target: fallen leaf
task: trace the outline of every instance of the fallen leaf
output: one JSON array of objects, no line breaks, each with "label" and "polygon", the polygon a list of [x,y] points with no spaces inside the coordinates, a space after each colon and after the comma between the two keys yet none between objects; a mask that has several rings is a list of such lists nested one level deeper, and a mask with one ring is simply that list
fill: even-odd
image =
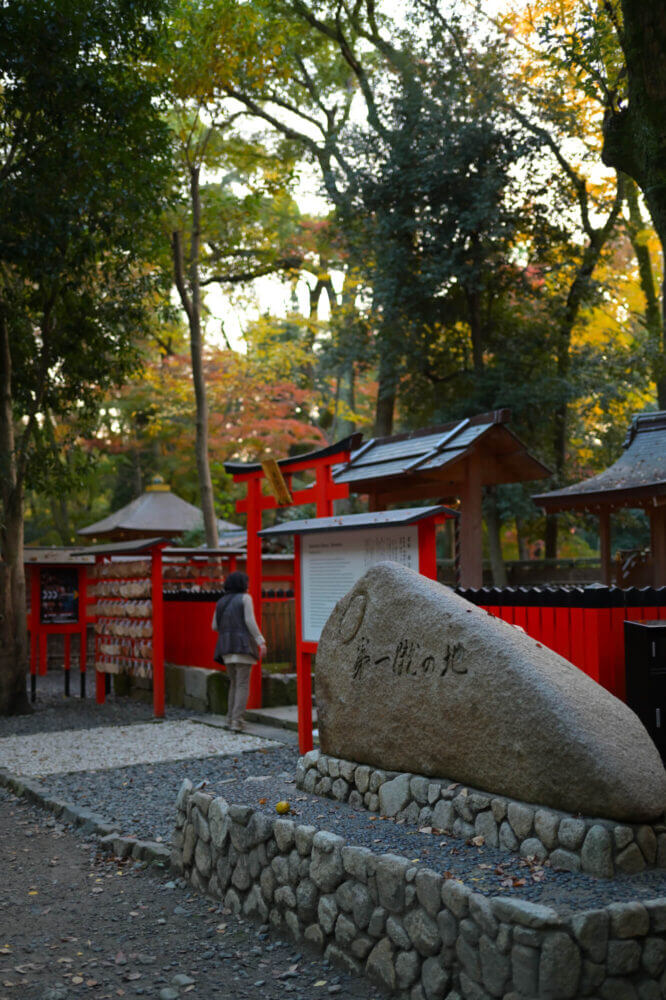
[{"label": "fallen leaf", "polygon": [[266,804],[267,800],[267,798],[265,797],[258,799],[260,805],[262,805]]},{"label": "fallen leaf", "polygon": [[319,980],[314,983],[315,988],[316,987],[321,987],[325,985],[326,985],[327,981],[325,980]]},{"label": "fallen leaf", "polygon": [[83,977],[76,975],[77,976],[73,976],[71,980],[73,984],[74,984],[78,985],[83,983],[84,982]]},{"label": "fallen leaf", "polygon": [[485,841],[485,837],[482,835],[477,835],[471,839],[471,843],[475,846],[479,847],[484,845]]}]

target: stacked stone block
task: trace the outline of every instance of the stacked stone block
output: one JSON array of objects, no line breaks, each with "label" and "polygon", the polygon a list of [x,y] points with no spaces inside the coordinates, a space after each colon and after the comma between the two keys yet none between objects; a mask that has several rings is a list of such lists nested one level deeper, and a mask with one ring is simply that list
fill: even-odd
[{"label": "stacked stone block", "polygon": [[398,819],[419,827],[431,827],[464,840],[482,836],[486,844],[526,857],[531,855],[541,862],[548,859],[553,868],[611,878],[616,874],[634,874],[651,867],[666,868],[666,823],[631,825],[604,819],[574,816],[548,808],[482,792],[450,780],[390,772],[332,757],[313,750],[299,760],[296,777],[298,787],[308,792],[348,802],[351,806]]},{"label": "stacked stone block", "polygon": [[346,970],[365,975],[387,991],[405,1000],[469,1000],[594,997],[651,1000],[666,996],[666,899],[618,904],[565,917],[553,909],[508,896],[489,898],[420,865],[393,854],[378,855],[365,848],[347,844],[341,837],[204,794],[186,780],[179,791],[172,867],[198,889],[224,902],[233,912],[258,921],[309,944]]}]

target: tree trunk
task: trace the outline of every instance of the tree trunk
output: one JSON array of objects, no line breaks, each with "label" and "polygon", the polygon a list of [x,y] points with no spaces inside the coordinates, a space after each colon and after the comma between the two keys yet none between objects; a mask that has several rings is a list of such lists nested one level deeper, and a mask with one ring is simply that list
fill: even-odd
[{"label": "tree trunk", "polygon": [[[555,488],[563,485],[566,459],[569,383],[571,372],[571,342],[573,330],[581,307],[589,295],[592,277],[604,247],[614,228],[623,201],[623,187],[618,176],[618,190],[613,207],[603,227],[589,232],[590,243],[585,247],[580,265],[568,293],[557,334],[556,353],[556,370],[562,398],[554,413],[553,444],[555,463]],[[558,524],[557,515],[550,514],[546,515],[545,558],[557,558],[557,542]]]},{"label": "tree trunk", "polygon": [[398,379],[393,362],[392,352],[389,344],[384,343],[381,347],[378,381],[378,390],[375,416],[374,437],[382,437],[391,435],[393,430],[393,422],[398,383]]},{"label": "tree trunk", "polygon": [[[643,194],[662,248],[662,259],[666,259],[666,62],[663,57],[666,46],[666,6],[662,0],[621,0],[622,17],[621,40],[626,63],[627,95],[622,104],[607,109],[604,121],[603,162],[633,177]],[[666,276],[665,272],[661,300],[661,355],[655,372],[660,409],[666,408]]]},{"label": "tree trunk", "polygon": [[507,586],[507,576],[501,546],[501,523],[498,510],[496,493],[494,487],[490,486],[485,489],[484,504],[484,517],[486,524],[489,554],[493,581],[493,586],[502,587]]},{"label": "tree trunk", "polygon": [[522,518],[516,514],[515,519],[517,543],[518,559],[524,561],[529,558],[527,546],[524,534],[524,527]]},{"label": "tree trunk", "polygon": [[641,236],[645,228],[645,223],[641,214],[636,185],[633,179],[626,177],[625,190],[629,217],[627,221],[627,229],[638,265],[640,285],[645,298],[644,322],[653,346],[658,352],[653,369],[653,377],[657,390],[659,409],[666,409],[666,374],[665,359],[666,353],[665,338],[666,322],[662,306],[664,292],[662,287],[662,297],[660,298],[655,279],[654,270],[649,248]]},{"label": "tree trunk", "polygon": [[0,528],[0,633],[0,715],[8,715],[31,711],[26,694],[26,676],[28,667],[26,617],[26,595],[23,544],[23,497],[16,464],[12,398],[12,372],[8,325],[5,313],[0,304],[0,470],[2,509],[2,524]]},{"label": "tree trunk", "polygon": [[200,240],[201,236],[201,205],[199,185],[199,167],[192,167],[190,171],[190,185],[192,216],[192,229],[190,259],[190,284],[192,311],[190,325],[191,353],[196,405],[196,437],[195,448],[206,541],[208,548],[215,548],[218,544],[218,531],[208,453],[208,430],[209,416],[205,380],[203,368],[203,350],[201,326],[201,297],[199,273]]},{"label": "tree trunk", "polygon": [[201,297],[199,267],[201,232],[201,204],[199,182],[199,166],[190,166],[190,188],[192,219],[192,230],[188,268],[189,290],[186,284],[181,235],[178,231],[172,234],[172,244],[175,281],[188,321],[190,336],[192,371],[196,408],[196,422],[195,452],[206,543],[209,548],[216,548],[218,544],[218,531],[208,453],[208,429],[209,417],[203,363],[203,348],[201,326]]},{"label": "tree trunk", "polygon": [[485,331],[481,313],[481,291],[475,286],[472,290],[466,287],[465,291],[468,309],[468,317],[472,350],[473,367],[477,376],[481,376],[484,371],[484,353]]}]

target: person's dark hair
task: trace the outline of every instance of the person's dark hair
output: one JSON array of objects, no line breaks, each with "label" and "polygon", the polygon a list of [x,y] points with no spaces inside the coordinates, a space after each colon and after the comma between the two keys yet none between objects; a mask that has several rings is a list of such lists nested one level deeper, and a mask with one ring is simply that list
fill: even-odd
[{"label": "person's dark hair", "polygon": [[227,593],[242,593],[247,591],[249,583],[249,578],[247,574],[239,571],[234,571],[227,576],[224,583],[224,591]]}]

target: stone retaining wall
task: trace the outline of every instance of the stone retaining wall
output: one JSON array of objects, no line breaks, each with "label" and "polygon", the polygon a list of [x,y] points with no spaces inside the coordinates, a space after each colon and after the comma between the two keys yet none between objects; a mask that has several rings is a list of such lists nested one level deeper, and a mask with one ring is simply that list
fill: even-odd
[{"label": "stone retaining wall", "polygon": [[602,997],[608,1000],[657,1000],[666,995],[666,899],[624,903],[562,917],[554,909],[509,896],[489,898],[395,854],[378,855],[365,848],[349,845],[339,836],[239,805],[199,792],[185,779],[178,795],[172,867],[197,889],[221,900],[232,910],[310,944],[331,961],[368,978],[404,1000],[469,1000]]},{"label": "stone retaining wall", "polygon": [[325,755],[314,749],[299,760],[296,776],[297,786],[308,792],[331,798],[421,827],[431,826],[453,836],[468,839],[481,836],[486,844],[549,862],[556,869],[582,872],[601,877],[637,873],[649,867],[666,868],[666,824],[630,825],[604,819],[575,816],[551,809],[485,793],[449,780],[386,771]]}]

